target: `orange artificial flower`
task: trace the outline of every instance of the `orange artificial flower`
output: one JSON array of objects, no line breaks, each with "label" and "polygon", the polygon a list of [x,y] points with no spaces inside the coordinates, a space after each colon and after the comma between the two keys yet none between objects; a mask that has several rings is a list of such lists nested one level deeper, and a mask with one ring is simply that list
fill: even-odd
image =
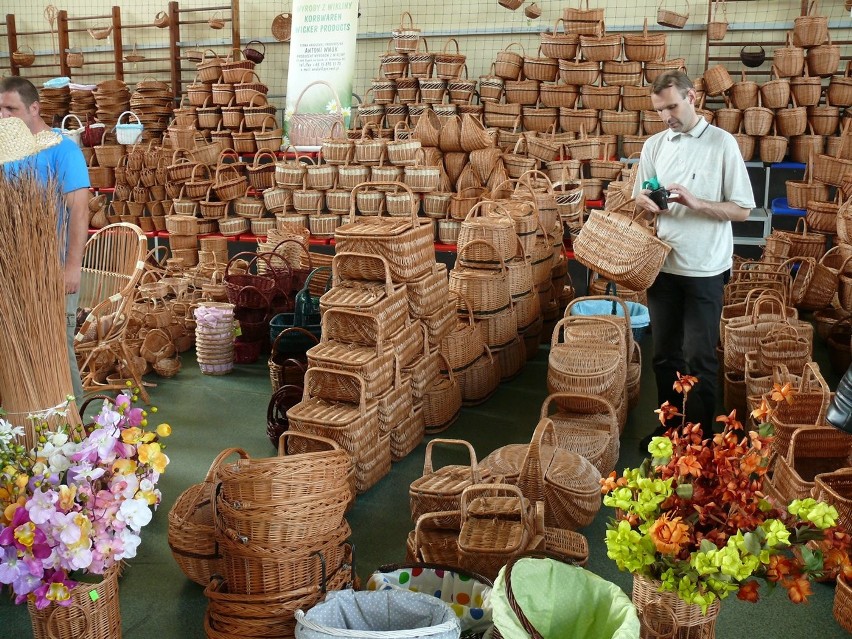
[{"label": "orange artificial flower", "polygon": [[789,404],[793,403],[796,392],[791,383],[789,382],[782,385],[774,382],[770,396],[773,402],[778,402],[785,401]]},{"label": "orange artificial flower", "polygon": [[681,517],[676,517],[669,519],[666,513],[654,522],[649,530],[649,534],[658,552],[665,554],[676,555],[689,541],[689,527],[685,524],[681,522]]},{"label": "orange artificial flower", "polygon": [[742,425],[736,418],[736,409],[734,409],[727,416],[723,415],[717,416],[716,422],[722,423],[728,428],[734,430],[742,430]]},{"label": "orange artificial flower", "polygon": [[756,580],[751,580],[742,584],[741,584],[736,597],[741,600],[756,603],[759,599],[759,594],[758,592],[759,584]]},{"label": "orange artificial flower", "polygon": [[761,405],[751,412],[752,417],[759,422],[766,422],[772,414],[772,410],[765,398],[761,398]]},{"label": "orange artificial flower", "polygon": [[769,559],[769,565],[766,572],[766,580],[772,582],[777,582],[782,580],[791,573],[793,566],[792,560],[782,555],[771,555]]},{"label": "orange artificial flower", "polygon": [[617,487],[617,481],[616,479],[617,473],[613,470],[607,477],[601,478],[600,482],[601,486],[601,492],[606,495]]},{"label": "orange artificial flower", "polygon": [[660,408],[654,411],[658,416],[660,423],[665,426],[669,420],[679,415],[678,409],[666,401],[660,407]]},{"label": "orange artificial flower", "polygon": [[682,476],[688,475],[692,475],[695,477],[700,477],[702,470],[702,466],[694,455],[685,455],[678,460],[678,467],[679,471]]},{"label": "orange artificial flower", "polygon": [[698,378],[690,375],[683,375],[679,372],[677,372],[677,379],[673,385],[673,389],[679,393],[686,394],[699,382]]},{"label": "orange artificial flower", "polygon": [[804,576],[799,575],[796,579],[788,581],[783,584],[787,589],[790,600],[794,603],[804,603],[812,593],[810,581]]}]

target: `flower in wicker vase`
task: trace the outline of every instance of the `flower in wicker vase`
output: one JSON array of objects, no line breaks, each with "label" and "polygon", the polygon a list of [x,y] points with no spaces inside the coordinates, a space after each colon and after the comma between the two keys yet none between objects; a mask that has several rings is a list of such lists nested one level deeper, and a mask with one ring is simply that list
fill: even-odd
[{"label": "flower in wicker vase", "polygon": [[[662,424],[669,427],[664,436],[654,437],[648,447],[651,458],[618,476],[614,472],[602,480],[603,504],[616,509],[616,518],[609,523],[606,538],[608,555],[620,569],[634,574],[634,597],[639,582],[651,583],[662,597],[672,593],[685,603],[699,606],[704,614],[718,614],[718,601],[736,592],[738,599],[758,601],[759,580],[784,587],[793,603],[805,602],[811,593],[810,580],[823,577],[825,559],[831,560],[835,572],[852,572],[849,551],[849,535],[837,526],[838,513],[834,506],[811,498],[795,500],[787,506],[770,502],[763,491],[771,450],[771,427],[767,420],[773,409],[766,401],[751,414],[755,421],[762,421],[757,430],[750,430],[736,419],[736,411],[716,419],[724,425],[722,432],[705,439],[701,425],[687,422],[682,412],[667,402],[656,411]],[[691,376],[679,374],[674,388],[684,396],[684,411],[689,392],[698,380]],[[770,397],[773,402],[794,401],[792,389],[776,385]]]},{"label": "flower in wicker vase", "polygon": [[106,399],[91,423],[83,425],[69,417],[68,406],[56,410],[49,428],[45,417],[33,419],[36,445],[29,450],[22,444],[24,427],[8,423],[0,413],[0,587],[8,584],[17,604],[29,602],[36,612],[55,604],[64,607],[76,605],[74,593],[79,581],[92,582],[90,575],[109,575],[119,562],[136,556],[141,529],[152,520],[151,506],[156,507],[162,498],[156,484],[169,462],[161,440],[172,432],[165,422],[149,430],[147,412],[133,405],[137,395],[129,388],[112,400]]}]

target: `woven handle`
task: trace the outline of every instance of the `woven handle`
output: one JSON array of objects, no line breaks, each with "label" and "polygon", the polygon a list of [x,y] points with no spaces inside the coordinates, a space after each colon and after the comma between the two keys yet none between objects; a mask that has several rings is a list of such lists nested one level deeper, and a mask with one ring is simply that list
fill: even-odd
[{"label": "woven handle", "polygon": [[[278,447],[278,456],[283,457],[288,456],[287,447],[287,440],[294,438],[306,440],[326,446],[328,451],[336,451],[343,450],[338,443],[331,439],[321,436],[305,432],[286,431],[279,436]],[[322,452],[313,450],[309,452]]]},{"label": "woven handle", "polygon": [[555,446],[555,431],[553,422],[549,418],[543,417],[537,425],[521,465],[517,484],[524,487],[524,496],[534,502],[544,501],[545,497],[544,475],[546,470],[542,467],[542,456],[541,451],[542,445]]},{"label": "woven handle", "polygon": [[436,438],[429,441],[427,445],[424,459],[423,476],[433,473],[432,449],[435,443],[444,444],[450,446],[457,446],[466,448],[469,456],[472,483],[478,483],[481,479],[476,453],[472,445],[468,442],[464,440]]},{"label": "woven handle", "polygon": [[558,554],[546,551],[531,551],[518,554],[510,558],[503,570],[507,599],[511,609],[526,632],[530,635],[531,639],[544,639],[543,636],[533,625],[519,605],[515,596],[512,583],[512,572],[514,567],[517,562],[523,559],[541,559],[550,560],[569,565],[575,565]]},{"label": "woven handle", "polygon": [[627,353],[632,353],[633,349],[632,328],[632,323],[630,317],[630,310],[625,300],[615,295],[604,294],[606,295],[585,296],[571,300],[567,306],[563,316],[567,317],[570,313],[570,309],[578,303],[584,301],[608,301],[612,303],[612,312],[609,314],[617,317],[616,308],[616,304],[620,304],[622,308],[627,329],[625,334],[626,339]]},{"label": "woven handle", "polygon": [[550,408],[554,401],[559,400],[578,400],[588,404],[599,404],[608,415],[614,419],[616,416],[616,409],[613,404],[601,396],[562,392],[554,393],[545,398],[540,411],[540,419],[550,418]]}]

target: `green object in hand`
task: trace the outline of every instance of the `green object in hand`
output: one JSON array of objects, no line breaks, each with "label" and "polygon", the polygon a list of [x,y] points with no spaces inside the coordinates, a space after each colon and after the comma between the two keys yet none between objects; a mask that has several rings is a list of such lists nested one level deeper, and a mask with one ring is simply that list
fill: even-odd
[{"label": "green object in hand", "polygon": [[657,177],[653,177],[643,182],[642,187],[643,189],[656,190],[660,188],[660,185]]}]

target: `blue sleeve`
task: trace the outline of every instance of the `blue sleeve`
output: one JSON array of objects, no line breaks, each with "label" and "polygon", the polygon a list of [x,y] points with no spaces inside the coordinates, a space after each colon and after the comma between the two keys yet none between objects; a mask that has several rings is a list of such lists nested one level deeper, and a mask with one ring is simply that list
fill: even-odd
[{"label": "blue sleeve", "polygon": [[51,168],[59,181],[63,195],[79,189],[88,189],[90,185],[88,170],[82,151],[73,141],[63,136],[61,143],[49,150],[52,154]]}]

